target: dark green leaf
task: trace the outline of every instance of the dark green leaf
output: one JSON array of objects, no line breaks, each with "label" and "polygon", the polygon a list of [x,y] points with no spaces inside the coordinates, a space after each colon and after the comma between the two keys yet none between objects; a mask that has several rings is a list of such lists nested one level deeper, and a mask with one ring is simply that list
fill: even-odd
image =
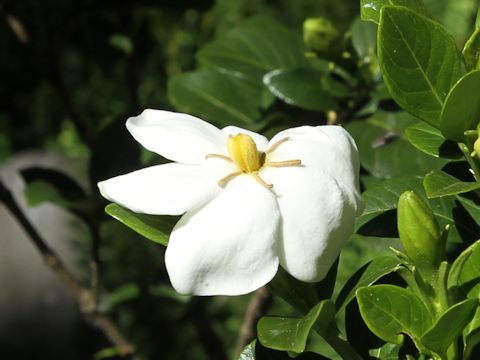
[{"label": "dark green leaf", "polygon": [[424,186],[426,193],[429,198],[443,197],[444,196],[454,195],[471,191],[480,188],[480,183],[474,182],[463,182],[452,176],[442,171],[433,171],[425,176],[424,181]]},{"label": "dark green leaf", "polygon": [[454,40],[439,24],[409,9],[402,7],[384,6],[381,11],[379,31],[379,60],[384,79],[394,100],[406,110],[435,127],[439,126],[440,113],[446,97],[454,83],[460,78],[462,70],[462,62]]},{"label": "dark green leaf", "polygon": [[361,0],[360,3],[361,17],[363,20],[370,21],[377,23],[379,22],[380,14],[381,9],[385,6],[390,5],[394,5],[407,7],[419,13],[425,13],[426,11],[424,4],[421,0]]},{"label": "dark green leaf", "polygon": [[473,201],[466,198],[465,197],[457,196],[457,199],[462,205],[470,215],[476,223],[480,226],[480,206],[473,202]]},{"label": "dark green leaf", "polygon": [[463,54],[467,70],[471,70],[480,69],[480,27],[477,27],[474,32],[466,42],[463,50]]},{"label": "dark green leaf", "polygon": [[440,316],[421,338],[422,343],[431,350],[445,358],[448,347],[462,334],[462,332],[474,316],[478,303],[478,299],[469,299],[454,305],[441,314]]},{"label": "dark green leaf", "polygon": [[480,120],[480,69],[469,73],[462,77],[453,87],[447,97],[441,113],[441,117],[440,128],[444,136],[449,139],[459,142],[464,142],[464,131],[476,129],[477,125]]},{"label": "dark green leaf", "polygon": [[204,47],[198,52],[197,57],[201,64],[229,72],[233,75],[243,77],[260,84],[264,74],[276,69],[289,69],[299,67],[306,63],[303,55],[305,50],[301,37],[272,19],[266,18],[253,18]]},{"label": "dark green leaf", "polygon": [[257,326],[258,338],[261,344],[266,347],[278,350],[292,351],[298,353],[302,353],[305,349],[308,337],[313,327],[320,333],[324,332],[335,316],[335,308],[333,304],[330,300],[324,300],[311,309],[303,318],[296,318],[274,317],[267,316],[260,319]]},{"label": "dark green leaf", "polygon": [[445,139],[439,130],[431,126],[424,122],[420,122],[405,129],[405,136],[412,145],[413,145],[418,149],[432,156],[453,159],[459,159],[462,155],[456,144]]},{"label": "dark green leaf", "polygon": [[339,108],[330,94],[326,92],[322,83],[322,74],[312,69],[297,69],[295,70],[275,70],[265,75],[263,81],[270,91],[283,101],[291,105],[310,110],[325,111]]},{"label": "dark green leaf", "polygon": [[464,334],[465,336],[465,340],[464,359],[472,359],[473,355],[472,353],[477,345],[480,343],[480,307],[477,307],[477,310],[472,321],[465,330]]},{"label": "dark green leaf", "polygon": [[404,340],[402,334],[406,334],[411,337],[417,346],[421,346],[420,339],[425,330],[429,328],[432,321],[429,311],[423,301],[410,291],[406,289],[391,285],[376,285],[374,286],[361,288],[357,290],[357,299],[362,317],[369,328],[376,335],[386,341],[397,344],[401,344]]},{"label": "dark green leaf", "polygon": [[400,346],[396,344],[386,343],[381,347],[376,349],[372,349],[369,351],[369,355],[375,359],[382,360],[397,360],[401,358],[400,356],[400,352],[401,346]]},{"label": "dark green leaf", "polygon": [[349,304],[351,300],[355,297],[355,293],[358,288],[372,285],[382,277],[394,271],[399,266],[400,262],[397,258],[389,256],[382,256],[376,258],[363,266],[354,274],[350,278],[343,288],[338,296],[335,304],[339,312],[344,307]]},{"label": "dark green leaf", "polygon": [[221,73],[211,69],[205,69],[183,74],[170,78],[168,85],[168,95],[171,102],[177,109],[186,113],[190,113],[215,123],[222,126],[235,124],[240,126],[251,125],[260,117],[259,109],[261,105],[261,89],[246,80],[225,73]]},{"label": "dark green leaf", "polygon": [[439,169],[444,166],[448,161],[432,157],[418,150],[409,143],[404,137],[404,129],[416,122],[412,116],[404,112],[392,113],[377,112],[365,121],[355,121],[348,124],[346,128],[354,138],[358,146],[361,159],[362,166],[377,178],[389,178],[408,175],[422,175],[422,176],[433,169]]},{"label": "dark green leaf", "polygon": [[268,285],[272,292],[290,304],[302,314],[306,314],[313,306],[319,302],[319,300],[316,289],[314,284],[302,282],[294,278],[283,269],[280,267],[275,277]]},{"label": "dark green leaf", "polygon": [[139,214],[113,203],[106,206],[105,211],[108,214],[141,235],[150,240],[160,244],[166,246],[168,242],[168,237],[172,230],[174,225],[171,219],[163,216],[150,215],[144,214]]},{"label": "dark green leaf", "polygon": [[480,295],[480,241],[477,241],[463,252],[455,262],[459,263],[458,269],[452,276],[451,285],[456,285],[460,292],[469,298],[478,299]]}]

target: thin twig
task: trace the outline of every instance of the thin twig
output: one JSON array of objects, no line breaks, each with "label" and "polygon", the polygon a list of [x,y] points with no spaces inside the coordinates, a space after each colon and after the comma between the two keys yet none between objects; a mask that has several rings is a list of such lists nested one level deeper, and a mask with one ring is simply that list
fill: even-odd
[{"label": "thin twig", "polygon": [[104,315],[96,313],[95,298],[91,289],[83,287],[67,268],[56,253],[43,239],[25,215],[15,200],[11,192],[6,188],[0,179],[0,202],[3,202],[28,235],[34,245],[47,266],[65,283],[78,303],[81,311],[87,319],[95,326],[100,329],[113,345],[117,347],[124,356],[133,355],[135,348],[121,333],[117,325]]},{"label": "thin twig", "polygon": [[265,286],[259,289],[258,289],[251,299],[247,307],[238,339],[235,350],[236,355],[240,354],[244,347],[250,343],[257,336],[256,326],[259,319],[266,313],[272,302],[272,295]]}]

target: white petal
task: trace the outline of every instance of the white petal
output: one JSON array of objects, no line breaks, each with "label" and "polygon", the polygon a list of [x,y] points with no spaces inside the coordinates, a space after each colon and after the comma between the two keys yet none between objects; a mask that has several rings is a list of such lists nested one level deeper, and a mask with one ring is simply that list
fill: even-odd
[{"label": "white petal", "polygon": [[303,166],[319,169],[335,178],[357,208],[357,215],[360,215],[363,210],[363,200],[360,194],[359,183],[359,174],[360,164],[358,152],[355,142],[348,132],[339,126],[332,125],[315,127],[309,126],[304,126],[285,130],[279,133],[272,138],[270,142],[270,146],[282,139],[287,137],[291,139],[285,142],[269,155],[268,160],[273,161],[280,161],[297,159],[301,160]]},{"label": "white petal", "polygon": [[129,118],[126,123],[126,127],[135,139],[144,147],[149,150],[157,153],[168,159],[181,163],[192,164],[202,164],[205,160],[205,156],[209,153],[215,153],[226,154],[226,136],[216,127],[198,118],[185,114],[159,110],[146,109],[138,116]]},{"label": "white petal", "polygon": [[265,151],[268,147],[268,139],[264,136],[260,134],[244,129],[234,126],[230,126],[223,128],[221,131],[227,135],[227,136],[232,135],[236,135],[240,133],[250,135],[256,144],[259,151]]},{"label": "white petal", "polygon": [[184,215],[171,234],[165,257],[166,266],[173,286],[177,292],[184,294],[209,295],[238,295],[248,293],[262,286],[272,279],[278,269],[278,258],[276,254],[276,242],[280,216],[274,194],[260,185],[250,175],[242,175],[231,181],[220,195],[198,211]]},{"label": "white petal", "polygon": [[149,167],[97,183],[102,196],[136,212],[159,215],[179,215],[185,212],[199,208],[212,199],[222,190],[216,182],[225,175],[224,171],[195,165],[188,165],[173,163]]},{"label": "white petal", "polygon": [[335,260],[338,256],[341,249],[353,232],[355,216],[355,209],[333,177],[319,170],[299,167],[286,167],[282,168],[269,168],[262,170],[260,175],[266,180],[274,185],[272,190],[276,193],[281,214],[282,230],[280,238],[279,251],[280,264],[294,277],[304,282],[316,282],[324,278]]}]

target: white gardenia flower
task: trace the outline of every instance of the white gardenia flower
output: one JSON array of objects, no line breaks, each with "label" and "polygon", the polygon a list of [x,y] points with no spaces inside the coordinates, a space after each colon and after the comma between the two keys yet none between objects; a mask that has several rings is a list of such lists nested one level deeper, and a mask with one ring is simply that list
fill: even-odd
[{"label": "white gardenia flower", "polygon": [[279,264],[294,277],[304,282],[315,282],[323,279],[346,241],[352,235],[355,216],[362,212],[363,204],[359,190],[359,159],[356,145],[350,135],[340,126],[303,126],[282,131],[268,141],[264,136],[232,126],[221,129],[190,115],[158,110],[145,110],[141,115],[127,119],[126,126],[133,137],[147,149],[174,162],[153,166],[98,183],[101,194],[106,198],[136,212],[157,215],[183,215],[171,233],[165,256],[166,266],[173,287],[181,294],[212,295],[238,295],[248,293],[268,283],[276,274]]}]

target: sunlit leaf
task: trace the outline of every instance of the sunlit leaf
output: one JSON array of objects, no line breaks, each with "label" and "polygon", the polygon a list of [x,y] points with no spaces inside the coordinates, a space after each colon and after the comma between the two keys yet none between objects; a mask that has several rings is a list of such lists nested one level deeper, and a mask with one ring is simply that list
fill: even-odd
[{"label": "sunlit leaf", "polygon": [[471,191],[480,188],[480,183],[474,182],[465,182],[461,181],[454,177],[442,171],[433,171],[425,176],[424,181],[424,185],[426,193],[429,198],[433,198],[445,196],[454,195]]}]

